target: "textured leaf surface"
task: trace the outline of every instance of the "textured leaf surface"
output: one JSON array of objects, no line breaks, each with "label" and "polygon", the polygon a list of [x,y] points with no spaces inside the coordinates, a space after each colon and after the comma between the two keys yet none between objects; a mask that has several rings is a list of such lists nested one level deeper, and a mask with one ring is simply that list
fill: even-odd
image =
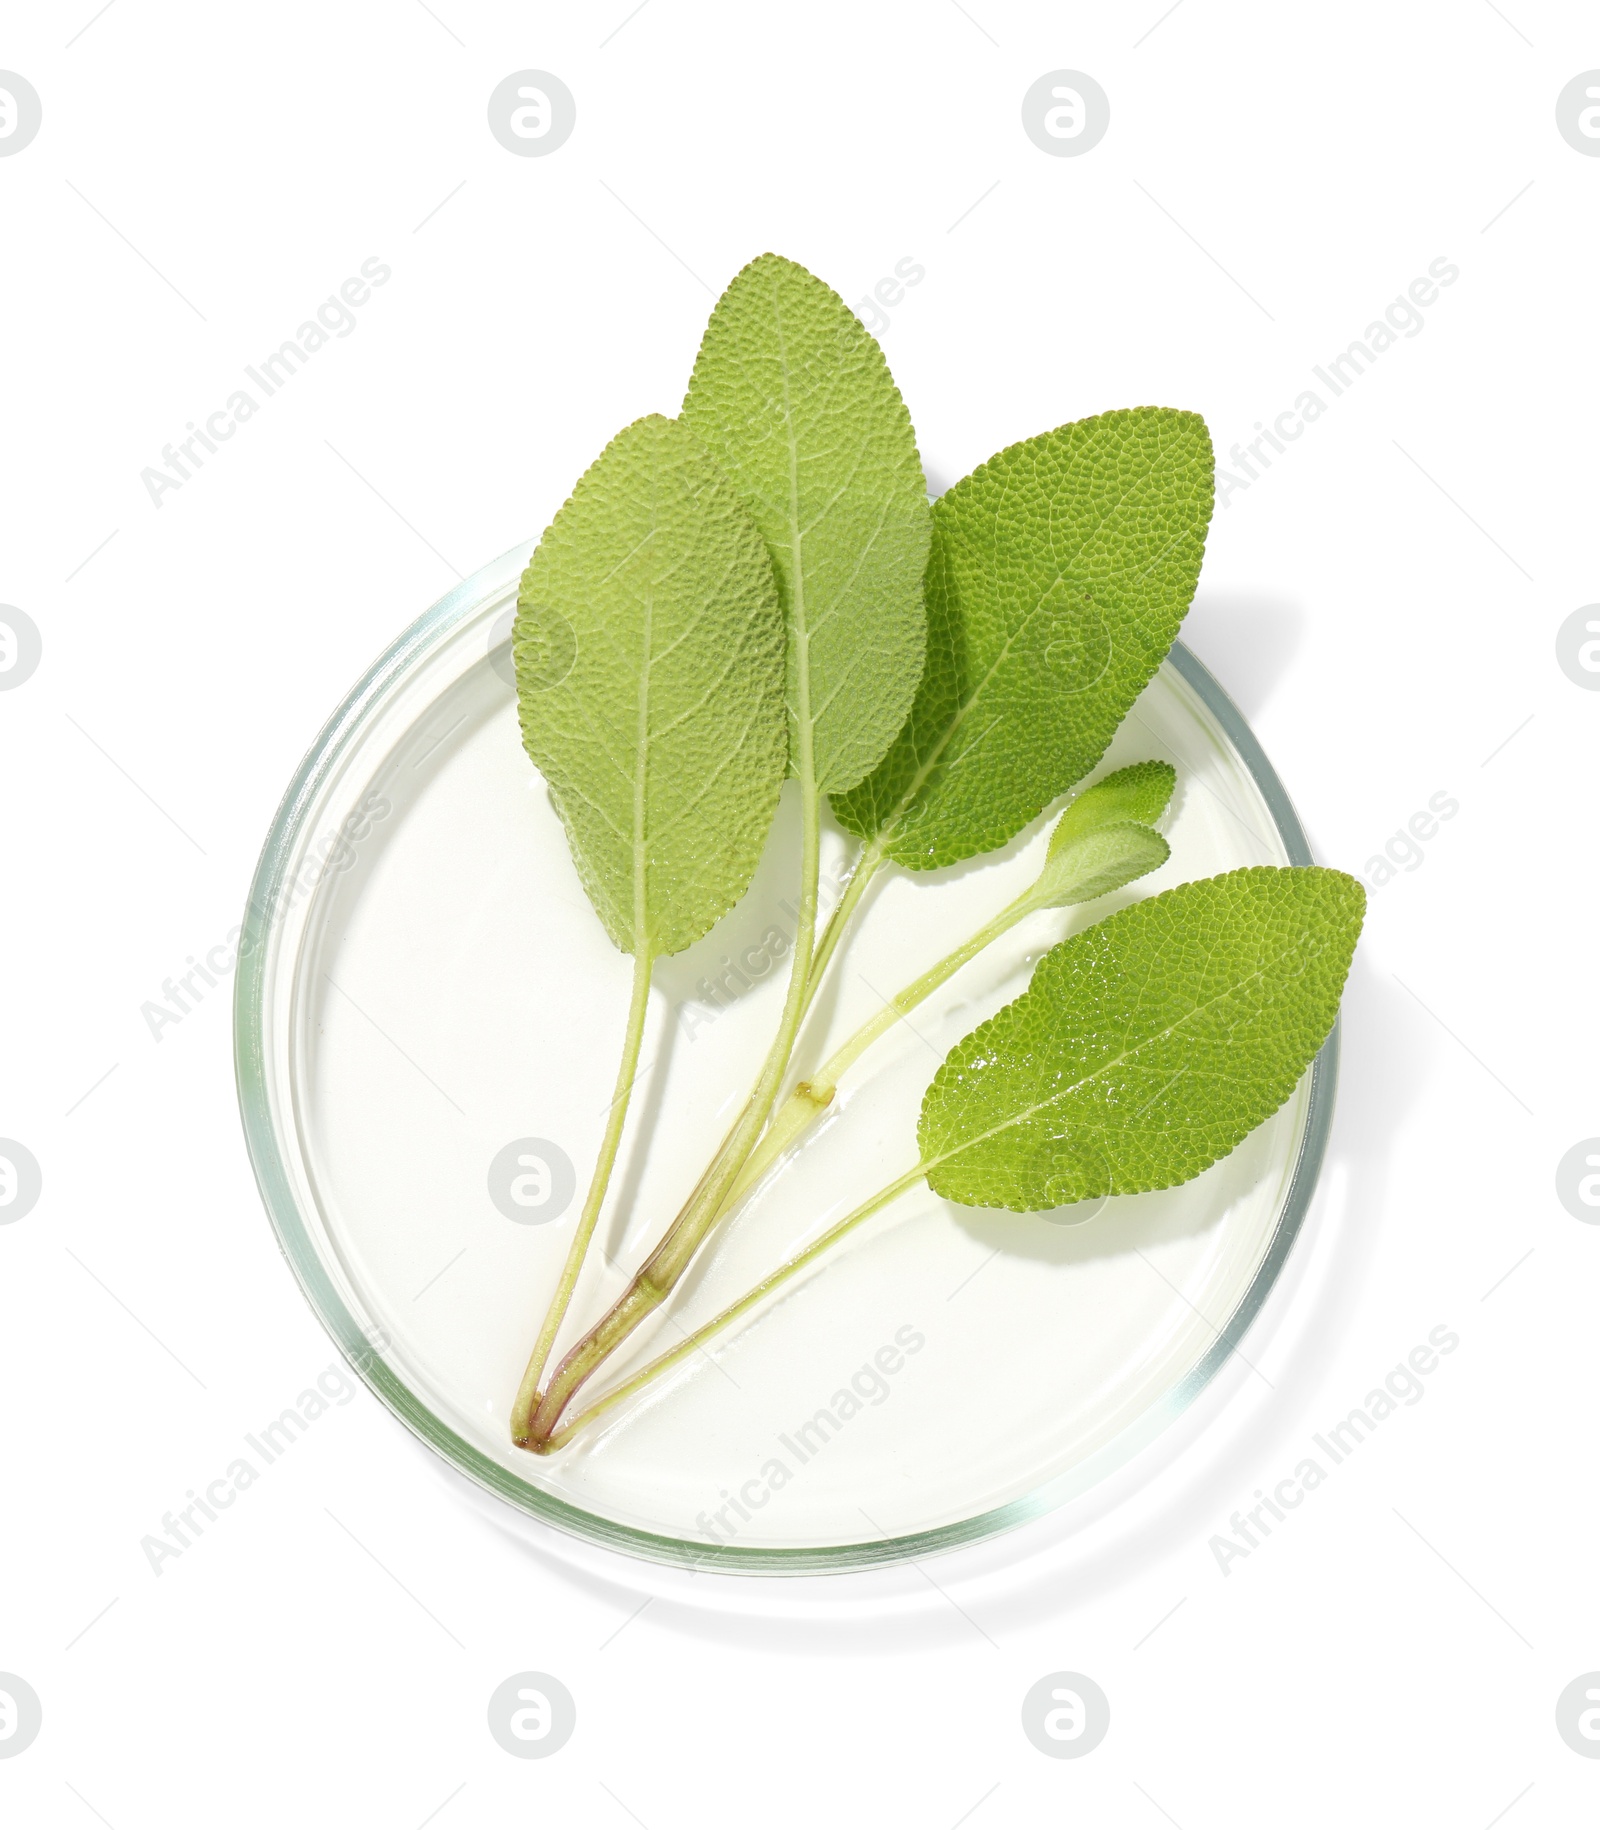
[{"label": "textured leaf surface", "polygon": [[585,888],[615,945],[627,952],[675,953],[699,938],[745,892],[764,845],[786,766],[783,688],[784,630],[770,560],[753,520],[712,459],[680,422],[652,415],[624,429],[586,472],[540,542],[522,578],[512,642],[523,743],[548,784]]},{"label": "textured leaf surface", "polygon": [[928,1088],[919,1123],[919,1145],[935,1192],[968,1205],[1039,1211],[1092,1197],[1168,1187],[1188,1180],[1225,1155],[1286,1100],[1332,1027],[1364,911],[1364,891],[1352,877],[1325,869],[1257,868],[1183,885],[1143,901],[1057,946],[1039,963],[1027,992],[955,1046]]},{"label": "textured leaf surface", "polygon": [[1091,768],[1170,647],[1195,590],[1214,496],[1210,437],[1198,415],[1143,407],[1070,424],[1002,450],[935,502],[927,582],[928,648],[925,670],[909,721],[873,776],[832,804],[843,825],[865,839],[883,835],[887,855],[913,869],[956,863],[1003,844]]},{"label": "textured leaf surface", "polygon": [[721,464],[759,525],[772,556],[789,631],[787,684],[792,772],[805,778],[807,757],[819,792],[849,789],[877,765],[906,718],[921,674],[925,642],[923,583],[930,535],[926,485],[909,416],[876,343],[833,291],[797,264],[767,253],[745,267],[727,288],[711,316],[684,401],[683,418]]},{"label": "textured leaf surface", "polygon": [[1078,794],[1060,816],[1048,844],[1050,856],[1099,827],[1130,820],[1151,827],[1165,813],[1175,787],[1176,772],[1172,765],[1159,761],[1140,762],[1111,773]]},{"label": "textured leaf surface", "polygon": [[1036,907],[1068,906],[1094,900],[1158,869],[1171,856],[1167,840],[1148,826],[1131,820],[1097,825],[1049,854],[1036,888]]},{"label": "textured leaf surface", "polygon": [[1176,771],[1166,762],[1146,761],[1113,772],[1077,794],[1055,824],[1036,890],[1038,907],[1063,906],[1094,900],[1160,867],[1171,854],[1165,839],[1152,828],[1165,811],[1175,785]]}]

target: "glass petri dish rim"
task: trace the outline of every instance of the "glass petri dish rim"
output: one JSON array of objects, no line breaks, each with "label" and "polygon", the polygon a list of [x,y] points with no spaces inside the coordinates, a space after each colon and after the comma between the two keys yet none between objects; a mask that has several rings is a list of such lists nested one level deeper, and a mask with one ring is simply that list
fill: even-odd
[{"label": "glass petri dish rim", "polygon": [[[715,1546],[632,1527],[574,1505],[515,1475],[457,1435],[396,1372],[350,1311],[324,1263],[294,1195],[265,1070],[269,1014],[266,997],[276,908],[288,867],[324,785],[361,736],[367,721],[409,667],[519,574],[534,544],[526,541],[466,578],[401,633],[355,685],[319,733],[288,786],[269,830],[250,888],[239,945],[234,1004],[235,1076],[243,1130],[255,1179],[278,1244],[308,1303],[358,1378],[421,1443],[486,1493],[532,1519],[600,1548],[683,1569],[754,1576],[842,1574],[892,1566],[981,1543],[1052,1511],[1125,1464],[1188,1408],[1219,1372],[1261,1309],[1304,1223],[1321,1171],[1331,1126],[1339,1055],[1338,1024],[1311,1065],[1304,1123],[1286,1194],[1263,1258],[1232,1314],[1202,1358],[1136,1421],[1084,1462],[1028,1494],[960,1521],[898,1537],[828,1546]],[[1179,641],[1167,658],[1217,723],[1259,790],[1292,867],[1314,862],[1302,825],[1277,773],[1238,708],[1207,668]]]}]

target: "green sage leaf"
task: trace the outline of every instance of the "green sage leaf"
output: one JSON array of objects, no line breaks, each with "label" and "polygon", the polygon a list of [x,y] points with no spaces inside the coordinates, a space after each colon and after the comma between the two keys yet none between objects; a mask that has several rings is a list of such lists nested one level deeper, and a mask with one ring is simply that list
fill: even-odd
[{"label": "green sage leaf", "polygon": [[692,944],[743,895],[761,855],[785,772],[784,627],[770,560],[755,523],[714,461],[682,423],[653,414],[620,432],[577,484],[537,547],[521,581],[512,643],[523,745],[546,779],[582,882],[610,937],[622,951],[670,955]]},{"label": "green sage leaf", "polygon": [[928,1089],[919,1121],[919,1145],[935,1192],[968,1205],[1038,1211],[1094,1197],[1162,1188],[1189,1180],[1225,1155],[1287,1099],[1331,1029],[1362,920],[1366,896],[1357,880],[1333,870],[1252,868],[1184,885],[1142,901],[1060,944],[1040,961],[1027,991],[953,1048]]},{"label": "green sage leaf", "polygon": [[720,463],[756,521],[772,555],[788,630],[787,683],[791,772],[823,794],[852,788],[877,765],[904,722],[922,671],[926,629],[922,589],[930,535],[926,486],[910,418],[877,344],[832,289],[792,261],[767,253],[745,267],[723,293],[708,324],[682,409],[683,419]]},{"label": "green sage leaf", "polygon": [[1060,816],[1050,838],[1048,852],[1051,857],[1096,828],[1130,820],[1151,827],[1165,813],[1175,787],[1177,773],[1170,763],[1146,760],[1117,770],[1079,792]]},{"label": "green sage leaf", "polygon": [[1166,838],[1147,826],[1132,820],[1095,826],[1067,844],[1050,852],[1034,891],[1034,906],[1040,908],[1076,905],[1101,897],[1161,867],[1171,854]]},{"label": "green sage leaf", "polygon": [[932,546],[927,575],[928,655],[910,719],[878,769],[852,792],[833,797],[842,824],[906,867],[924,869],[952,864],[1003,844],[1092,768],[1172,644],[1196,587],[1213,500],[1213,453],[1204,421],[1192,413],[1141,407],[1076,422],[1006,448],[958,483],[934,504]]},{"label": "green sage leaf", "polygon": [[1160,867],[1170,855],[1170,848],[1152,824],[1164,814],[1175,785],[1176,771],[1166,762],[1146,761],[1117,770],[1077,794],[1058,820],[1049,840],[1045,861],[1033,895],[1036,907],[1068,906],[1096,899]]}]

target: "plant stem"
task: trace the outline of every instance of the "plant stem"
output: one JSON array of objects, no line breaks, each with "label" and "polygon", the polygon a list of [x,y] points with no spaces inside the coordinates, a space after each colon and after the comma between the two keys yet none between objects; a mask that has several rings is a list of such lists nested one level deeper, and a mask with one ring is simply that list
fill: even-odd
[{"label": "plant stem", "polygon": [[637,1071],[651,981],[653,955],[642,948],[635,953],[630,1008],[614,1094],[588,1193],[558,1282],[511,1410],[512,1441],[523,1446],[538,1398],[538,1384],[576,1286],[601,1209],[616,1158]]},{"label": "plant stem", "polygon": [[752,1290],[690,1335],[675,1348],[653,1360],[624,1383],[609,1392],[556,1431],[540,1447],[543,1452],[553,1452],[569,1441],[575,1432],[703,1347],[704,1342],[750,1310],[770,1293],[807,1267],[858,1225],[924,1178],[927,1165],[920,1163],[911,1171],[890,1183],[756,1285]]},{"label": "plant stem", "polygon": [[805,1003],[807,1012],[814,1000],[828,965],[860,900],[885,861],[885,855],[878,840],[863,847],[845,890],[818,939],[812,959]]},{"label": "plant stem", "polygon": [[840,1078],[867,1049],[978,954],[1040,906],[1033,885],[976,933],[899,993],[837,1049],[816,1073],[800,1083],[782,1106],[728,1194],[726,1208],[736,1205],[831,1104]]},{"label": "plant stem", "polygon": [[803,791],[803,844],[801,892],[791,976],[779,1028],[744,1110],[683,1208],[614,1306],[563,1358],[535,1410],[522,1445],[540,1449],[555,1429],[566,1405],[607,1356],[657,1308],[679,1280],[726,1204],[727,1194],[766,1125],[779,1094],[805,1012],[815,936],[820,844],[820,795]]}]

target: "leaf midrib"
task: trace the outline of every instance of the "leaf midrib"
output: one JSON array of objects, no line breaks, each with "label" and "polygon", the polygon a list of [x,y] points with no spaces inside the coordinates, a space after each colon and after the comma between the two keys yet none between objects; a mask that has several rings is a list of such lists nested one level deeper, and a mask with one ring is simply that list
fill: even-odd
[{"label": "leaf midrib", "polygon": [[790,384],[790,365],[784,329],[779,276],[774,272],[771,285],[774,326],[782,391],[783,420],[788,462],[788,526],[791,561],[791,608],[796,660],[796,696],[795,719],[800,751],[796,771],[807,804],[815,800],[815,757],[810,705],[809,632],[807,627],[803,552],[804,534],[800,524],[798,470],[798,446]]},{"label": "leaf midrib", "polygon": [[[642,958],[649,948],[648,917],[648,843],[646,835],[650,751],[649,714],[651,678],[653,665],[654,567],[647,565],[643,585],[643,651],[641,661],[635,748],[633,862],[635,955]],[[655,542],[659,529],[659,491],[652,487],[650,532],[635,551],[640,551]]]}]

